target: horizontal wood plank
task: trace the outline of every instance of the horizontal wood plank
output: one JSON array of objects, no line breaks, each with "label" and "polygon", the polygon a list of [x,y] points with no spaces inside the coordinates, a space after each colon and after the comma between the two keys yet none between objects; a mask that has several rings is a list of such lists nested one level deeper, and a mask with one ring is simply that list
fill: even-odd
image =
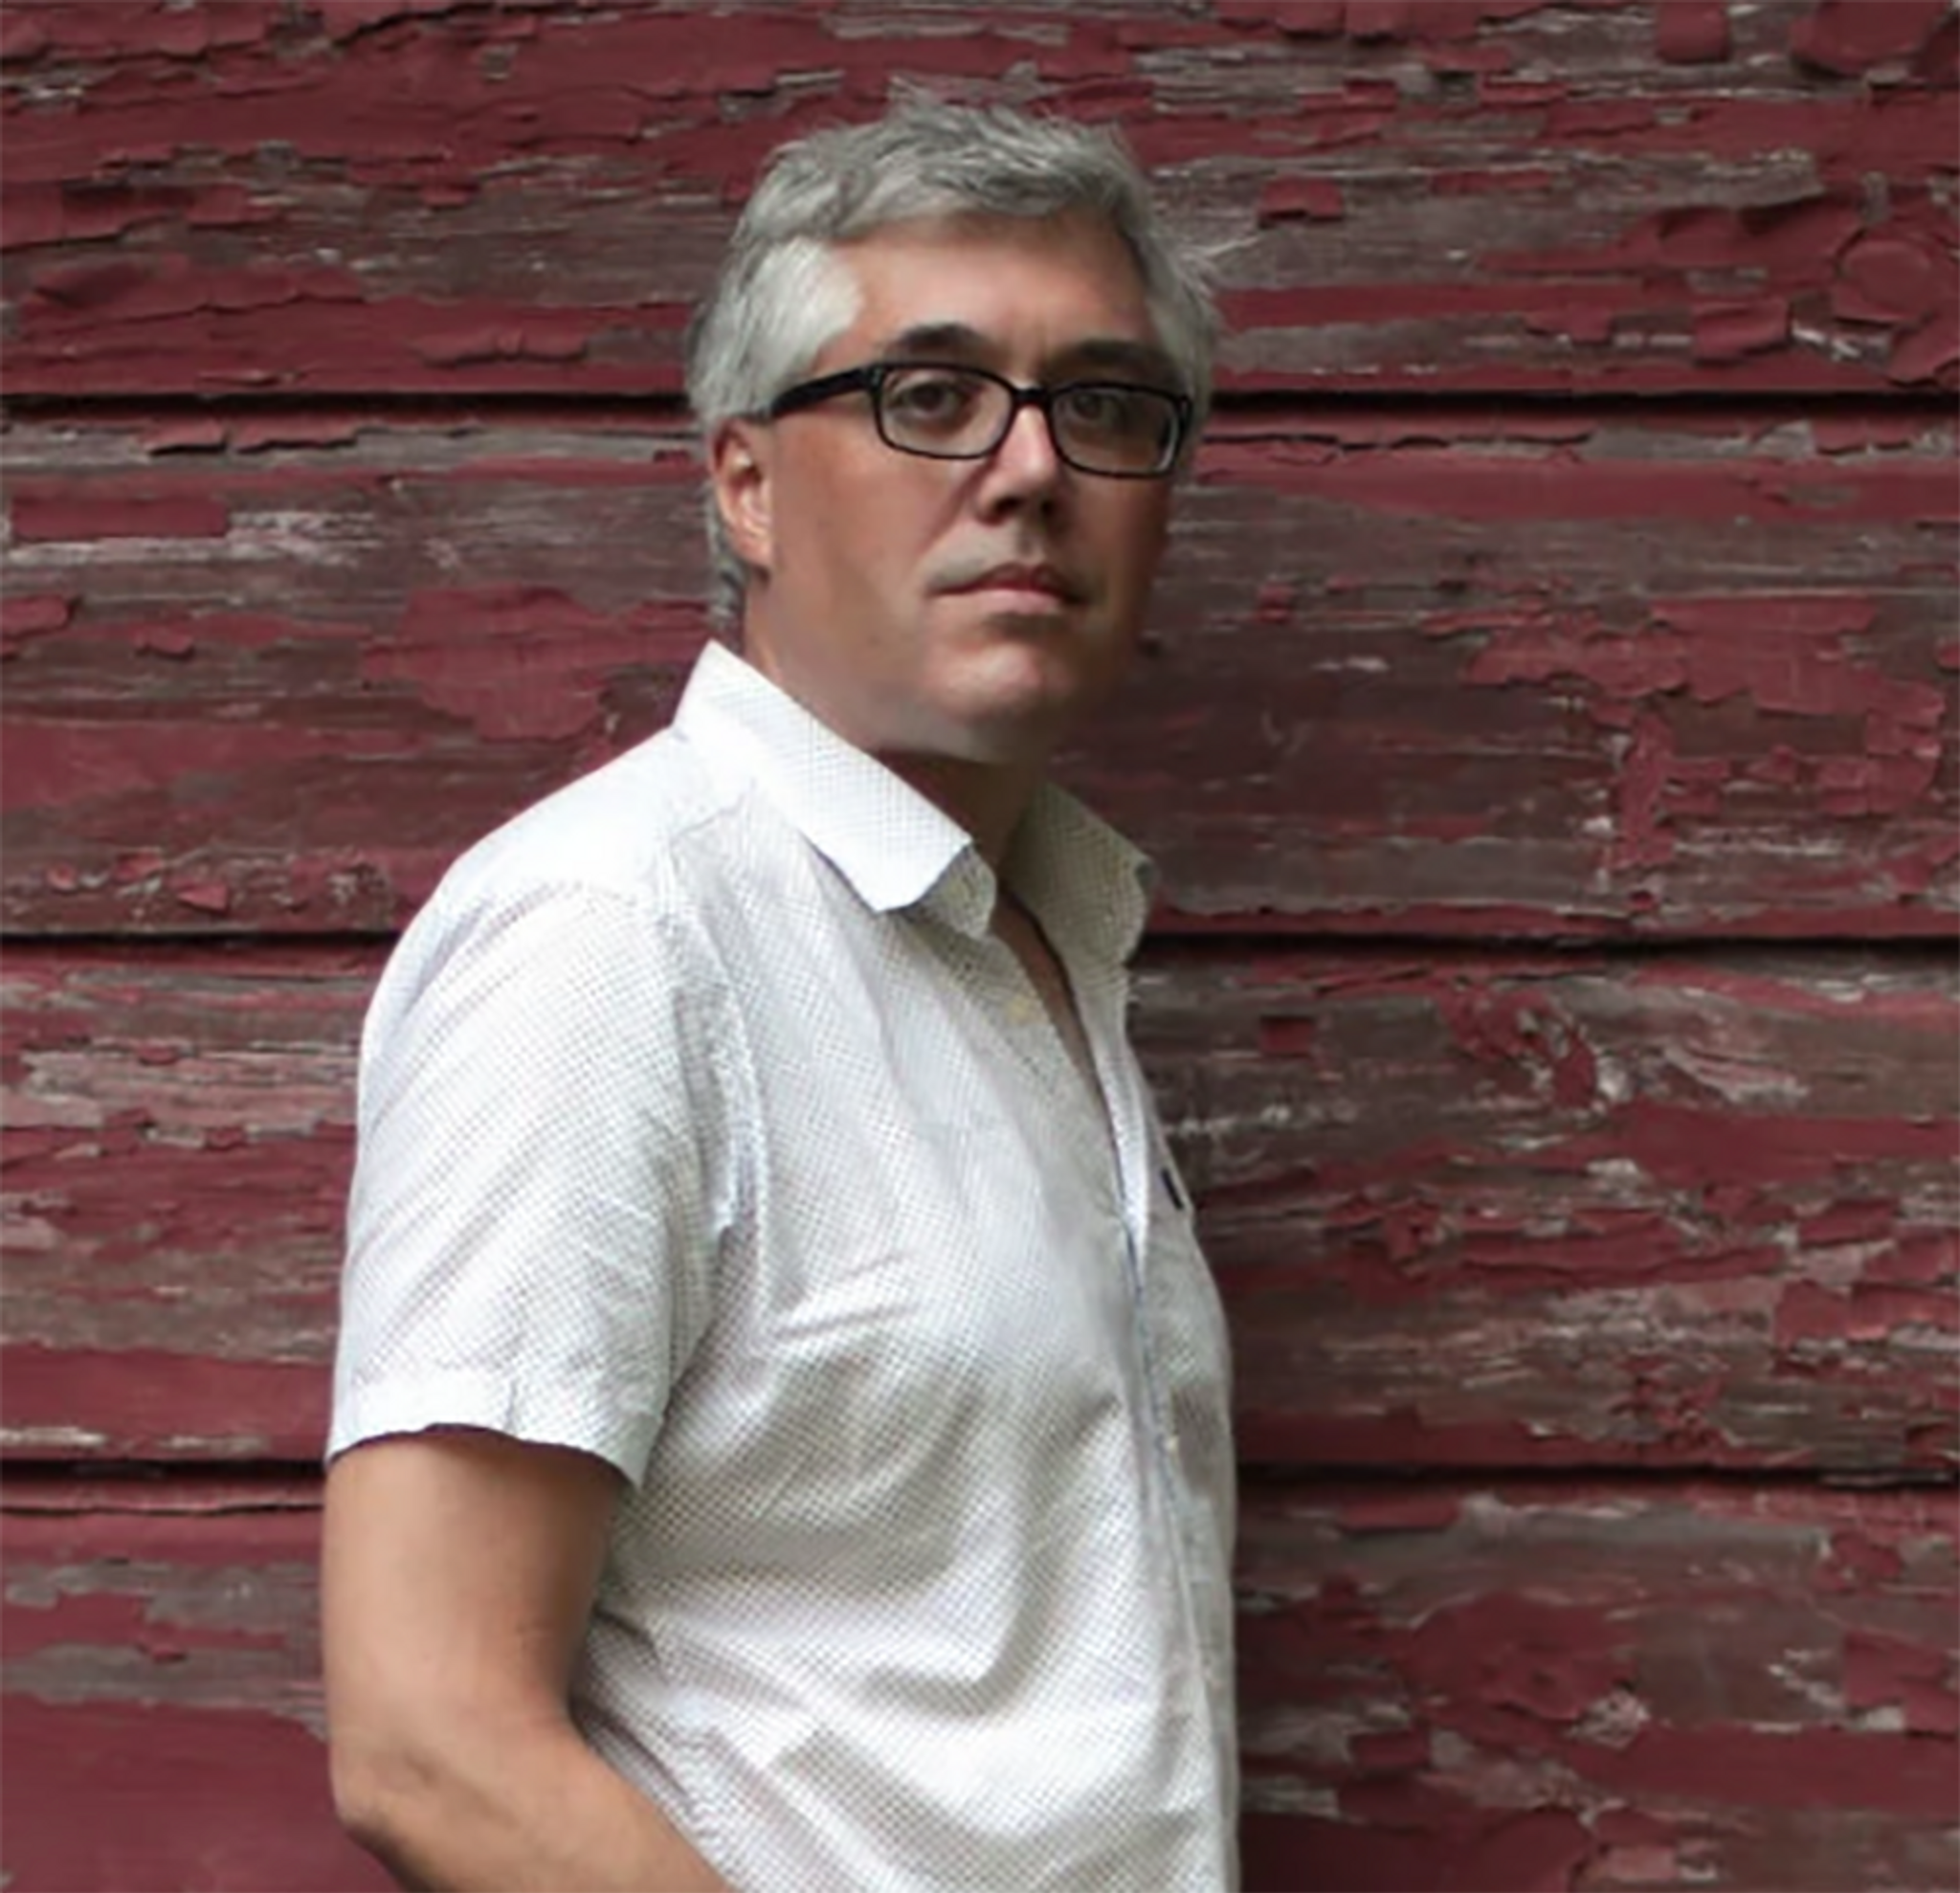
[{"label": "horizontal wood plank", "polygon": [[[1441,935],[1950,936],[1960,897],[1960,773],[1953,740],[1954,431],[1950,418],[1435,412],[1344,419],[1297,409],[1218,427],[1185,495],[1141,674],[1063,772],[1158,857],[1169,891],[1159,925]],[[4,889],[14,933],[391,930],[457,852],[520,806],[664,722],[705,631],[698,481],[686,434],[631,418],[469,417],[415,422],[327,410],[227,420],[17,423],[10,432]]]},{"label": "horizontal wood plank", "polygon": [[[1617,957],[1257,950],[1219,944],[1154,946],[1138,973],[1136,1028],[1234,1325],[1240,1452],[1252,1461],[1330,1465],[1619,1465],[1934,1469],[1960,1461],[1953,1372],[1960,1280],[1956,977],[1941,957],[1835,952]],[[0,1392],[8,1449],[22,1459],[307,1459],[321,1449],[351,1131],[354,1038],[379,950],[15,949],[4,973],[9,1345]]]},{"label": "horizontal wood plank", "polygon": [[1232,1312],[1242,1458],[1335,1464],[1953,1465],[1960,1453],[1953,1356],[1960,1344],[1960,1093],[1953,1059],[1960,1012],[1952,968],[1854,955],[1602,958],[1288,954],[1173,955],[1141,979],[1136,1033],[1201,1210],[1205,1244]]},{"label": "horizontal wood plank", "polygon": [[0,1624],[8,1652],[0,1738],[10,1802],[0,1870],[12,1893],[376,1893],[394,1882],[338,1830],[328,1787],[318,1629],[319,1494],[314,1486],[127,1483],[11,1490],[9,1494]]},{"label": "horizontal wood plank", "polygon": [[1629,1489],[1577,1483],[1533,1487],[1347,1488],[1302,1497],[1251,1492],[1239,1557],[1241,1710],[1247,1886],[1347,1893],[1709,1886],[1744,1893],[1937,1888],[1954,1882],[1960,1771],[1956,1771],[1953,1496],[1657,1485]]},{"label": "horizontal wood plank", "polygon": [[16,1427],[10,1443],[40,1457],[313,1459],[323,1444],[336,1287],[351,1158],[355,1039],[379,954],[10,955],[4,976],[9,1325],[0,1404]]},{"label": "horizontal wood plank", "polygon": [[1122,125],[1182,220],[1216,256],[1233,334],[1224,361],[1230,387],[1816,390],[1951,385],[1960,356],[1952,201],[1954,28],[1943,0],[1763,0],[1763,4],[1311,4],[1268,0],[985,8],[909,1],[728,9],[706,0],[268,5],[224,0],[190,7],[12,0],[5,33],[9,375],[14,392],[639,391],[674,387],[681,328],[764,154],[789,133],[878,111],[902,77],[963,100],[1006,100]]},{"label": "horizontal wood plank", "polygon": [[[1240,1730],[1246,1780],[1244,1832],[1249,1893],[1519,1893],[1682,1886],[1788,1893],[1947,1886],[1956,1870],[1955,1512],[1952,1494],[1576,1481],[1247,1488],[1239,1557]],[[352,1889],[385,1884],[334,1832],[326,1806],[316,1622],[317,1522],[310,1488],[145,1481],[15,1488],[6,1521],[4,1732],[11,1808],[0,1861],[15,1893],[73,1889]],[[77,1761],[86,1760],[88,1818],[76,1818]]]}]

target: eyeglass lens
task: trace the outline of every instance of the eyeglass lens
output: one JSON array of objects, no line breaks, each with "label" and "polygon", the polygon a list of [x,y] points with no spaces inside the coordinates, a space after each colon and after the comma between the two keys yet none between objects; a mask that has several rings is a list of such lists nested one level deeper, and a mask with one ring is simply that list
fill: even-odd
[{"label": "eyeglass lens", "polygon": [[[879,421],[888,442],[904,451],[944,457],[980,457],[995,450],[1010,429],[1015,409],[1011,385],[984,371],[939,366],[905,366],[886,371],[879,389]],[[1145,475],[1164,470],[1175,454],[1180,419],[1177,402],[1161,390],[1126,383],[1083,381],[1053,390],[1048,409],[1055,444],[1062,457],[1084,471]]]}]

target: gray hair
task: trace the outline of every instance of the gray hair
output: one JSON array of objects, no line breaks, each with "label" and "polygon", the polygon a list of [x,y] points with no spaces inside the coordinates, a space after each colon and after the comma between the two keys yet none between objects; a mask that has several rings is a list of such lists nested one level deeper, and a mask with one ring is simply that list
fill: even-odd
[{"label": "gray hair", "polygon": [[[705,435],[730,418],[756,414],[800,376],[857,314],[857,291],[832,248],[900,221],[977,214],[1038,219],[1083,212],[1106,221],[1133,254],[1159,343],[1177,365],[1200,424],[1209,406],[1218,322],[1203,260],[1163,224],[1136,161],[1117,134],[1055,118],[915,98],[873,122],[818,131],[785,145],[773,156],[739,222],[719,278],[690,328],[687,348],[688,395]],[[718,620],[738,618],[748,573],[728,542],[710,491],[707,511]]]}]

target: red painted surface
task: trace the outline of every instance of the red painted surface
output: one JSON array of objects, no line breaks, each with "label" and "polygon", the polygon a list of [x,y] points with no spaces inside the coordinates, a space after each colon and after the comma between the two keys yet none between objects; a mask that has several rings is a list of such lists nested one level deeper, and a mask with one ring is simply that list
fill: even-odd
[{"label": "red painted surface", "polygon": [[[1117,710],[1066,765],[1072,780],[1146,841],[1167,876],[1162,927],[1497,935],[1950,935],[1960,896],[1960,786],[1949,704],[1955,494],[1951,419],[1848,413],[1820,434],[1805,411],[1442,414],[1407,405],[1349,419],[1290,410],[1221,417],[1185,499],[1147,663]],[[231,516],[219,541],[36,540],[14,550],[25,608],[10,624],[5,887],[17,924],[60,931],[394,927],[459,849],[527,801],[663,722],[705,629],[695,478],[684,436],[630,420],[461,413],[443,426],[339,410],[282,439],[166,436],[127,420],[16,427],[11,503],[90,509],[177,492]]]},{"label": "red painted surface", "polygon": [[1953,1648],[1960,1111],[1950,942],[1960,902],[1954,639],[1960,16],[1932,0],[1087,0],[1063,8],[845,0],[769,10],[690,0],[11,0],[0,16],[0,276],[8,361],[4,787],[6,1358],[6,1883],[27,1888],[378,1886],[330,1823],[320,1739],[311,1460],[323,1430],[357,1014],[386,942],[459,848],[526,801],[663,723],[705,625],[695,461],[674,397],[682,323],[759,157],[790,131],[879,110],[896,75],[1120,124],[1217,260],[1233,336],[1137,688],[1066,772],[1157,853],[1169,879],[1138,980],[1137,1029],[1227,1297],[1247,1480],[1240,1587],[1249,1886],[1299,1890],[1927,1889],[1960,1877]]},{"label": "red painted surface", "polygon": [[[1257,1893],[1352,1893],[1352,1888],[1566,1889],[1696,1884],[1827,1889],[1943,1885],[1953,1867],[1955,1519],[1951,1495],[1597,1479],[1426,1483],[1390,1499],[1376,1486],[1325,1482],[1317,1493],[1248,1487],[1239,1576],[1248,1885]],[[333,1834],[323,1798],[312,1570],[317,1526],[305,1482],[182,1481],[33,1487],[11,1502],[5,1582],[10,1781],[60,1805],[82,1760],[91,1784],[90,1819],[10,1825],[3,1859],[16,1887],[362,1887],[383,1883]]]},{"label": "red painted surface", "polygon": [[[1623,965],[1607,955],[1300,949],[1164,943],[1140,967],[1135,1029],[1225,1294],[1236,1339],[1240,1445],[1261,1465],[1703,1465],[1934,1473],[1960,1460],[1950,1366],[1960,1276],[1951,1047],[1960,1033],[1960,987],[1936,956],[1893,965],[1874,951],[1682,953]],[[210,950],[191,946],[12,951],[5,978],[11,1345],[0,1391],[11,1450],[38,1459],[310,1459],[322,1440],[341,1214],[348,1176],[355,1031],[380,949]]]},{"label": "red painted surface", "polygon": [[[1550,1888],[1712,1884],[1829,1889],[1942,1884],[1951,1875],[1956,1771],[1944,1727],[1956,1682],[1947,1590],[1953,1558],[1951,1496],[1860,1495],[1794,1487],[1751,1494],[1732,1486],[1619,1487],[1578,1481],[1430,1490],[1424,1510],[1384,1514],[1369,1498],[1335,1511],[1331,1490],[1305,1503],[1255,1492],[1242,1581],[1249,1882],[1269,1886]],[[1879,1592],[1924,1605],[1915,1637]],[[1884,1619],[1887,1642],[1868,1645],[1865,1626]]]},{"label": "red painted surface", "polygon": [[323,1764],[314,1594],[319,1526],[311,1488],[245,1487],[170,1494],[105,1483],[80,1497],[86,1509],[33,1511],[33,1495],[12,1494],[6,1530],[5,1631],[10,1674],[0,1744],[11,1810],[0,1863],[18,1893],[79,1887],[259,1893],[353,1893],[392,1883],[337,1831]]},{"label": "red painted surface", "polygon": [[[9,245],[19,323],[9,368],[16,389],[206,391],[671,388],[684,305],[701,288],[719,227],[761,157],[787,130],[875,109],[894,70],[964,92],[994,90],[1122,125],[1224,256],[1234,384],[1433,388],[1815,389],[1950,383],[1955,369],[1950,72],[1953,33],[1939,4],[1607,5],[1190,6],[950,9],[819,5],[764,13],[690,4],[149,9],[18,0],[10,10]],[[1914,250],[1923,263],[1903,297],[1874,305],[1841,274],[1844,247],[1860,233]]]}]

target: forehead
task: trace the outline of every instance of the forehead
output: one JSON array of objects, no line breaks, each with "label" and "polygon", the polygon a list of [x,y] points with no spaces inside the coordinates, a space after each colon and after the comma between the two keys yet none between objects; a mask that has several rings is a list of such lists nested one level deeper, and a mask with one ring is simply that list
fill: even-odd
[{"label": "forehead", "polygon": [[1125,240],[1107,223],[1085,213],[1048,218],[963,215],[890,225],[837,248],[857,292],[857,317],[830,353],[887,352],[911,332],[965,332],[980,352],[1049,358],[1099,343],[1124,343],[1161,348],[1136,261]]}]

